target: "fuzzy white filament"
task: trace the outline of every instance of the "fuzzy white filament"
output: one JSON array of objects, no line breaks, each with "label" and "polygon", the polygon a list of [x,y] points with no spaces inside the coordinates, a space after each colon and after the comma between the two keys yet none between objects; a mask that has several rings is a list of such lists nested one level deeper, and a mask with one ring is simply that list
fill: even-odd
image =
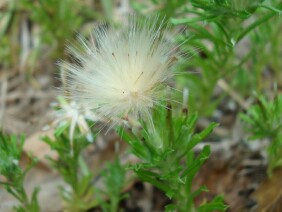
[{"label": "fuzzy white filament", "polygon": [[68,63],[62,63],[61,66],[66,70],[68,78],[67,85],[70,92],[71,98],[83,107],[94,111],[101,117],[105,117],[114,120],[122,118],[132,117],[136,118],[140,116],[147,119],[150,115],[150,110],[155,104],[159,104],[161,99],[164,99],[163,90],[165,84],[172,76],[171,68],[174,58],[174,53],[175,47],[164,38],[162,30],[163,26],[157,26],[158,19],[148,19],[142,22],[132,18],[128,26],[119,31],[108,30],[104,27],[97,29],[94,33],[95,43],[94,39],[90,42],[80,38],[82,48],[69,47],[70,52],[78,61],[79,65],[75,65]]}]

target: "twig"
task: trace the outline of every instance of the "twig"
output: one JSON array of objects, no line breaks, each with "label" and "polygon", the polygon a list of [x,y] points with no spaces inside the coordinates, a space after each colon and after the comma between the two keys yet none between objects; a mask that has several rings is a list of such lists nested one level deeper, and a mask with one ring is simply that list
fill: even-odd
[{"label": "twig", "polygon": [[5,111],[7,91],[8,87],[8,83],[6,75],[4,75],[1,85],[0,102],[0,130],[2,127],[2,123],[3,125]]},{"label": "twig", "polygon": [[227,84],[225,80],[221,79],[219,79],[217,85],[221,88],[235,100],[244,110],[248,110],[249,106],[249,104],[236,92]]}]

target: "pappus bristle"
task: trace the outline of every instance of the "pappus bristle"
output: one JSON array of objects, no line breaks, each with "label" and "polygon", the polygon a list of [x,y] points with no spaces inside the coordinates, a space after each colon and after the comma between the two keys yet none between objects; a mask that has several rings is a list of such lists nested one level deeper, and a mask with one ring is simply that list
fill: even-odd
[{"label": "pappus bristle", "polygon": [[130,19],[128,26],[116,31],[102,27],[94,31],[93,36],[93,40],[89,42],[80,37],[82,51],[70,46],[69,51],[79,62],[79,66],[64,62],[60,64],[67,72],[68,78],[67,85],[71,98],[83,107],[92,110],[101,117],[106,117],[113,120],[122,119],[128,117],[150,117],[150,112],[153,106],[160,103],[165,97],[163,92],[169,79],[173,76],[171,68],[175,59],[175,46],[164,38],[163,24],[157,25],[158,19],[148,19],[142,22],[135,17]]}]

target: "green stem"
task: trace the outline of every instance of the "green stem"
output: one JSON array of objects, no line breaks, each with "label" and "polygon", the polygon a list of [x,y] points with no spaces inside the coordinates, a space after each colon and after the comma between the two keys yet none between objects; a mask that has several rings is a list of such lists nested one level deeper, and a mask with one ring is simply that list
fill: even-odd
[{"label": "green stem", "polygon": [[276,15],[278,14],[276,12],[272,12],[274,13],[271,13],[267,15],[255,22],[250,25],[239,35],[237,39],[237,43],[243,38],[244,38],[246,34],[247,34],[257,27],[263,23],[267,21]]},{"label": "green stem", "polygon": [[118,210],[118,205],[119,201],[116,197],[114,200],[113,198],[110,204],[110,211],[113,212],[117,212]]},{"label": "green stem", "polygon": [[169,133],[168,144],[166,144],[166,147],[171,147],[173,145],[174,139],[174,131],[173,127],[172,114],[172,107],[170,103],[168,103],[167,108],[167,112],[166,123],[168,130],[169,128]]},{"label": "green stem", "polygon": [[18,194],[17,190],[14,188],[10,188],[9,187],[8,192],[16,198],[19,202],[23,203],[23,200],[20,194]]}]

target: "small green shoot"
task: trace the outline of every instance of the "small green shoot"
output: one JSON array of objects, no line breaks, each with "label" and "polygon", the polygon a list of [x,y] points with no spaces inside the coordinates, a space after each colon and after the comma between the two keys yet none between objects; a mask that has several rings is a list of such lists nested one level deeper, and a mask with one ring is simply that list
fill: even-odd
[{"label": "small green shoot", "polygon": [[[125,185],[125,175],[126,171],[125,167],[121,165],[119,160],[117,157],[114,162],[110,163],[108,163],[106,169],[102,173],[104,189],[99,189],[99,194],[105,194],[105,196],[101,201],[100,203],[103,210],[104,211],[115,212],[119,211],[119,205],[120,201],[126,198],[127,198],[127,194],[123,194],[122,191]],[[108,197],[108,201],[106,201],[107,199]]]},{"label": "small green shoot", "polygon": [[247,130],[251,133],[250,139],[264,139],[266,138],[270,140],[267,151],[268,155],[268,175],[271,176],[272,171],[276,168],[282,166],[282,118],[281,120],[282,114],[282,95],[275,94],[273,101],[268,99],[262,95],[257,95],[258,103],[250,107],[246,114],[241,114],[242,119],[248,126]]},{"label": "small green shoot", "polygon": [[65,124],[57,128],[54,133],[54,138],[46,137],[48,136],[43,137],[43,141],[47,143],[53,151],[54,150],[58,155],[58,159],[48,158],[51,164],[60,174],[63,178],[65,182],[70,188],[60,186],[60,192],[64,201],[64,209],[71,212],[86,211],[97,205],[97,201],[94,198],[94,186],[92,185],[93,175],[90,171],[88,167],[85,163],[82,157],[82,152],[90,143],[86,138],[76,131],[74,138],[72,142],[68,136],[69,129],[69,125]]},{"label": "small green shoot", "polygon": [[36,159],[32,157],[28,157],[31,161],[26,168],[22,168],[20,165],[20,161],[23,154],[24,136],[22,136],[19,138],[15,136],[7,136],[0,132],[0,177],[3,177],[4,177],[4,182],[1,178],[0,183],[6,190],[8,192],[18,200],[20,204],[14,208],[15,211],[22,212],[39,212],[40,210],[37,197],[39,190],[39,188],[34,189],[31,197],[29,197],[24,187],[24,181],[27,174],[30,170],[36,163]]}]

